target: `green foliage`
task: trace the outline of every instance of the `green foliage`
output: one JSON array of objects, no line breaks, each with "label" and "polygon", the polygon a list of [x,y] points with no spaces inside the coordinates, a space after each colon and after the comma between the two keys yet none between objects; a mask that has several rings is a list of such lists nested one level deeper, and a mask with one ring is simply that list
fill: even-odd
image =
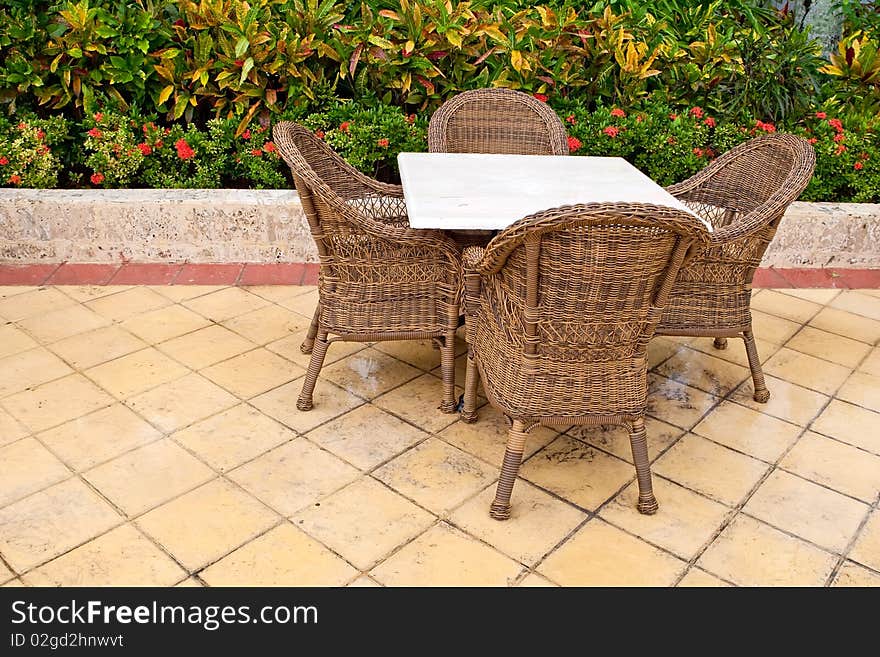
[{"label": "green foliage", "polygon": [[69,125],[67,121],[60,117],[49,119],[40,119],[30,115],[24,115],[14,122],[0,117],[0,183],[4,186],[21,187],[51,188],[57,186],[59,174],[63,167],[63,158],[60,154],[68,138]]}]

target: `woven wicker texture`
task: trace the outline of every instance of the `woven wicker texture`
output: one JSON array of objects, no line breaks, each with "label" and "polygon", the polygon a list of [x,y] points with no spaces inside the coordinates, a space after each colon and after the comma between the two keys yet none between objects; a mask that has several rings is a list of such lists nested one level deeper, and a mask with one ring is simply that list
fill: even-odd
[{"label": "woven wicker texture", "polygon": [[462,420],[473,421],[476,417],[476,385],[480,376],[489,401],[514,421],[492,516],[503,519],[509,511],[509,497],[522,455],[523,435],[538,424],[565,426],[573,424],[624,424],[630,427],[641,491],[640,508],[645,513],[657,509],[650,486],[642,419],[646,404],[647,348],[680,265],[694,243],[708,244],[708,232],[698,220],[686,212],[656,205],[595,203],[551,209],[520,220],[493,239],[485,249],[470,247],[464,254],[469,355]]},{"label": "woven wicker texture", "polygon": [[[798,198],[809,182],[815,165],[815,154],[809,142],[792,135],[777,133],[756,138],[727,152],[694,176],[667,189],[712,224],[714,229],[707,247],[681,269],[658,329],[657,334],[697,336],[740,337],[745,341],[753,377],[755,400],[764,402],[769,398],[752,336],[750,308],[752,277],[788,206]],[[727,340],[716,340],[716,347],[724,349]]]},{"label": "woven wicker texture", "polygon": [[454,412],[454,335],[458,324],[461,275],[459,248],[441,232],[409,229],[401,187],[377,182],[354,169],[306,128],[288,121],[275,125],[272,136],[284,160],[289,165],[320,256],[319,303],[303,352],[313,354],[297,408],[308,411],[312,406],[312,392],[329,342],[336,340],[371,341],[435,338],[440,347],[444,392],[441,407],[445,412]]},{"label": "woven wicker texture", "polygon": [[527,94],[509,89],[474,89],[457,95],[443,104],[431,117],[428,134],[428,147],[430,152],[558,155],[569,155],[567,133],[558,116],[548,105]]}]

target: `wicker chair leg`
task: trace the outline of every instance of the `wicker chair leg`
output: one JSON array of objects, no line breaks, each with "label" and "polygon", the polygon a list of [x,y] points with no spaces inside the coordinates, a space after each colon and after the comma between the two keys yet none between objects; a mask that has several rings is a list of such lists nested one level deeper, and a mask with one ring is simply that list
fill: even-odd
[{"label": "wicker chair leg", "polygon": [[728,344],[727,342],[727,338],[723,337],[715,337],[713,344],[714,348],[719,350],[723,350],[727,349]]},{"label": "wicker chair leg", "polygon": [[454,413],[457,407],[457,403],[455,397],[455,332],[453,331],[446,335],[440,348],[441,362],[441,373],[443,384],[443,396],[440,408],[441,412],[446,413]]},{"label": "wicker chair leg", "polygon": [[303,354],[311,354],[312,352],[319,325],[320,305],[318,305],[315,310],[312,320],[305,339],[301,345],[300,349]]},{"label": "wicker chair leg", "polygon": [[477,421],[476,403],[477,393],[477,387],[479,380],[479,371],[476,365],[471,349],[469,348],[467,363],[465,386],[462,409],[460,413],[460,418],[462,422],[469,423],[473,423]]},{"label": "wicker chair leg", "polygon": [[652,480],[647,448],[647,442],[645,424],[641,417],[632,422],[630,437],[632,453],[638,480],[639,496],[637,508],[640,513],[648,515],[655,514],[659,506],[653,493]]},{"label": "wicker chair leg", "polygon": [[509,431],[507,444],[495,498],[490,508],[490,516],[497,520],[505,520],[510,518],[511,512],[510,498],[521,463],[527,434],[524,423],[520,420],[514,420],[512,427]]},{"label": "wicker chair leg", "polygon": [[753,381],[754,394],[753,398],[756,402],[763,403],[767,403],[770,397],[770,393],[766,386],[764,377],[753,334],[750,329],[742,332]]},{"label": "wicker chair leg", "polygon": [[301,411],[308,411],[312,409],[313,405],[313,391],[325,357],[329,344],[326,339],[327,335],[324,333],[317,338],[314,346],[301,393],[297,402],[297,408]]}]

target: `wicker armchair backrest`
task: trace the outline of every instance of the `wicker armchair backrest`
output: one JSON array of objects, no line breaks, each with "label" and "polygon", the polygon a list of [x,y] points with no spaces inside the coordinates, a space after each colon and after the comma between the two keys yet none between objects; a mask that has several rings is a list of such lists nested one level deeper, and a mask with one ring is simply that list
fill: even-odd
[{"label": "wicker armchair backrest", "polygon": [[568,155],[569,151],[566,131],[557,114],[545,103],[527,94],[509,89],[498,88],[470,90],[457,95],[442,105],[431,118],[428,135],[428,149],[433,152],[556,155]]}]

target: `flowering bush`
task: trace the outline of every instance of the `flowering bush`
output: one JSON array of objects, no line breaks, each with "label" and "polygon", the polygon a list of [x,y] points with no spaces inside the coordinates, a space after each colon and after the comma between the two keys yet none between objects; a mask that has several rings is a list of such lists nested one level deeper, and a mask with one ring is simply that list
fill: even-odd
[{"label": "flowering bush", "polygon": [[161,188],[214,188],[222,186],[224,174],[229,168],[232,137],[228,122],[218,119],[209,122],[206,130],[202,131],[191,125],[186,129],[178,124],[165,128],[160,128],[148,123],[145,127],[146,142],[150,147],[151,153],[144,156],[142,169],[138,178],[145,186]]},{"label": "flowering bush", "polygon": [[85,132],[84,149],[88,154],[85,160],[89,181],[93,186],[122,187],[131,185],[143,162],[145,155],[139,146],[133,131],[132,121],[125,116],[108,112],[97,112],[83,125],[88,128]]},{"label": "flowering bush", "polygon": [[0,184],[12,187],[55,187],[63,164],[55,151],[67,136],[67,122],[60,117],[47,120],[37,119],[31,116],[13,123],[0,118]]}]

